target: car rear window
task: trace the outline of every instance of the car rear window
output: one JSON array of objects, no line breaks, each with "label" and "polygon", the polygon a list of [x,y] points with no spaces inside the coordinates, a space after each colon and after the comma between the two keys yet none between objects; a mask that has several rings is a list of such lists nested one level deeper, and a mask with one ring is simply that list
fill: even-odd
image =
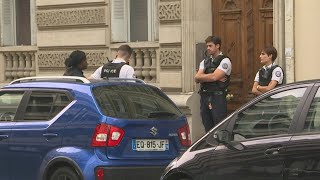
[{"label": "car rear window", "polygon": [[136,85],[118,85],[116,86],[101,86],[93,88],[93,93],[100,108],[103,113],[107,116],[120,118],[133,119],[175,119],[183,115],[181,112],[169,98],[156,87]]}]

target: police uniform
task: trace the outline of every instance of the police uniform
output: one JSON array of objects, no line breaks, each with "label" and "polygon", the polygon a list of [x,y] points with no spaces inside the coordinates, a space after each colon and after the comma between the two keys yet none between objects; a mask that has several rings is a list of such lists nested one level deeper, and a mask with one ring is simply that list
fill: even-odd
[{"label": "police uniform", "polygon": [[213,127],[223,120],[227,115],[227,102],[226,98],[227,88],[229,84],[230,80],[230,76],[232,68],[231,62],[229,58],[221,53],[217,57],[204,59],[200,64],[199,69],[204,71],[205,74],[213,73],[217,69],[222,70],[225,74],[227,78],[226,82],[214,81],[216,82],[208,82],[202,83],[200,88],[199,93],[201,97],[200,102],[200,107],[202,120],[206,133]]},{"label": "police uniform", "polygon": [[114,59],[111,63],[116,65],[112,66],[114,65],[108,66],[111,68],[105,67],[111,64],[107,64],[98,68],[91,76],[91,78],[96,79],[100,79],[104,77],[105,76],[110,77],[129,78],[135,78],[134,71],[133,67],[130,66],[126,64],[126,61],[121,58],[116,58],[118,59]]},{"label": "police uniform", "polygon": [[274,80],[278,82],[277,85],[279,85],[283,84],[284,76],[284,74],[282,69],[280,66],[273,64],[268,65],[270,66],[264,66],[261,68],[259,70],[256,74],[254,82],[255,81],[256,83],[257,81],[260,86],[268,86],[269,83],[273,80]]}]

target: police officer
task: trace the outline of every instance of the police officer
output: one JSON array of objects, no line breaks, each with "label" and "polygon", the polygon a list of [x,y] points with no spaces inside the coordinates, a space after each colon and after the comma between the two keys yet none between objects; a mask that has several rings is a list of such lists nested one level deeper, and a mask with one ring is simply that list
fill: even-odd
[{"label": "police officer", "polygon": [[253,88],[252,86],[252,91],[255,95],[259,95],[272,89],[279,85],[283,84],[284,76],[283,69],[279,66],[274,64],[274,62],[277,57],[277,50],[272,46],[268,46],[262,50],[260,56],[260,61],[263,65],[256,74],[254,81]]},{"label": "police officer", "polygon": [[202,119],[203,124],[206,132],[207,132],[213,127],[218,124],[221,120],[225,118],[227,114],[227,102],[226,98],[227,88],[229,84],[230,80],[230,76],[232,67],[230,59],[227,56],[223,55],[220,49],[221,47],[221,38],[214,36],[210,36],[205,40],[207,48],[207,53],[211,56],[203,60],[200,64],[199,69],[195,76],[195,81],[200,84],[200,88],[199,93],[201,97],[200,102],[200,107]]},{"label": "police officer", "polygon": [[90,79],[97,79],[114,77],[125,78],[135,78],[134,71],[133,67],[129,66],[128,63],[131,55],[133,51],[131,47],[128,45],[122,45],[118,48],[116,58],[111,62],[109,62],[102,66],[97,69],[90,77]]},{"label": "police officer", "polygon": [[65,61],[66,70],[63,75],[66,76],[74,76],[85,77],[83,73],[83,70],[87,69],[88,64],[87,61],[86,54],[82,51],[78,50],[74,50]]}]

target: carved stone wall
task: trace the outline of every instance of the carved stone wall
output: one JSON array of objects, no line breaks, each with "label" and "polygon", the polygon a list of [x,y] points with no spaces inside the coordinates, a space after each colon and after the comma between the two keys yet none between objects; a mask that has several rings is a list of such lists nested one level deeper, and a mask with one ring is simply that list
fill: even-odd
[{"label": "carved stone wall", "polygon": [[[48,68],[60,68],[65,67],[64,62],[66,58],[70,55],[71,51],[60,51],[56,52],[50,51],[40,51],[38,54],[38,63],[39,69],[43,68],[47,69]],[[93,51],[85,50],[88,63],[88,66],[96,67],[100,66],[106,62],[107,52],[105,51]]]},{"label": "carved stone wall", "polygon": [[159,6],[159,16],[160,22],[169,21],[181,21],[181,3],[179,2],[161,2]]},{"label": "carved stone wall", "polygon": [[166,68],[181,68],[182,62],[182,53],[181,48],[162,48],[160,51],[160,66]]},{"label": "carved stone wall", "polygon": [[39,28],[46,27],[62,26],[71,25],[88,25],[101,24],[105,24],[106,22],[105,13],[105,9],[104,7],[100,7],[94,8],[90,7],[92,8],[85,8],[69,9],[47,10],[39,10],[37,13],[37,23]]}]

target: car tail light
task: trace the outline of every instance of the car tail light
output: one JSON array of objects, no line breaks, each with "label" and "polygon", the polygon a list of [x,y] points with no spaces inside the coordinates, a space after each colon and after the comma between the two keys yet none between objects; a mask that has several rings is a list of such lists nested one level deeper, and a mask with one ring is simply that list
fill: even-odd
[{"label": "car tail light", "polygon": [[96,126],[92,139],[91,146],[96,147],[113,147],[119,145],[123,137],[125,132],[121,128],[114,126],[106,124],[100,124]]},{"label": "car tail light", "polygon": [[190,132],[188,124],[185,125],[178,130],[178,132],[181,144],[184,146],[189,146],[191,145],[191,141]]},{"label": "car tail light", "polygon": [[97,169],[96,174],[97,180],[104,180],[104,170],[102,169]]}]

